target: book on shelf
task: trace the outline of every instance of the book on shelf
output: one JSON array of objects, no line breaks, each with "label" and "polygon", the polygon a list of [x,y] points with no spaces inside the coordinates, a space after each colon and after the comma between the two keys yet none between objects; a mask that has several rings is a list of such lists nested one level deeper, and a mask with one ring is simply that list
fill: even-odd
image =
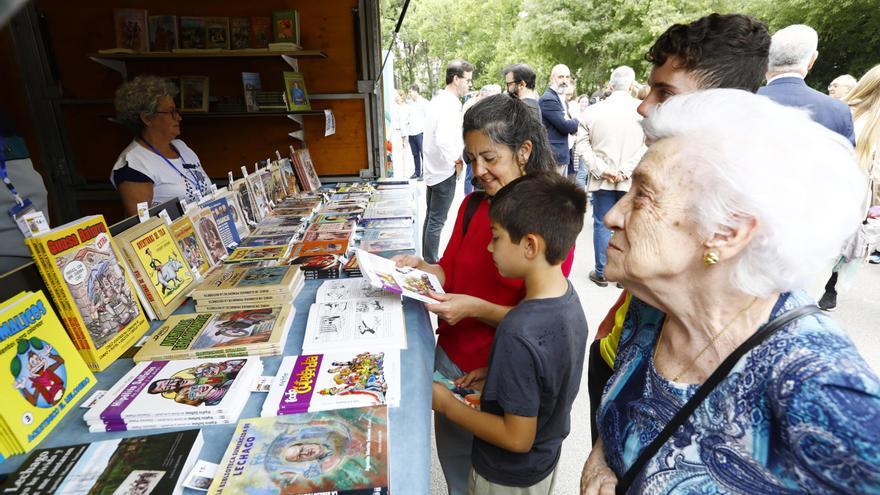
[{"label": "book on shelf", "polygon": [[303,73],[285,71],[283,75],[288,107],[289,111],[309,111],[311,108],[305,83]]},{"label": "book on shelf", "polygon": [[149,25],[149,49],[153,52],[169,52],[176,48],[179,48],[179,41],[177,16],[173,15],[156,15],[148,17]]},{"label": "book on shelf", "polygon": [[272,261],[283,259],[288,253],[290,245],[284,245],[282,246],[269,246],[247,247],[239,247],[230,254],[225,261],[225,263],[234,263],[271,260]]},{"label": "book on shelf", "polygon": [[25,241],[33,254],[39,270],[60,313],[61,318],[70,336],[89,368],[95,371],[103,370],[135,343],[148,330],[149,325],[141,309],[129,272],[102,215],[85,217],[34,236]]},{"label": "book on shelf", "polygon": [[234,181],[230,186],[230,190],[235,195],[240,207],[245,220],[250,226],[256,226],[263,217],[261,210],[257,208],[248,182],[246,178],[242,178]]},{"label": "book on shelf", "polygon": [[206,22],[204,17],[188,16],[179,16],[180,49],[203,49],[207,48],[206,41]]},{"label": "book on shelf", "polygon": [[372,349],[331,352],[284,357],[273,380],[262,407],[261,416],[266,417],[356,407],[379,406],[397,407],[400,401],[400,351],[396,349]]},{"label": "book on shelf", "polygon": [[3,303],[0,309],[0,360],[6,367],[6,371],[0,374],[0,385],[4,399],[0,408],[0,428],[4,432],[0,447],[3,458],[27,452],[42,441],[74,407],[96,383],[94,376],[71,341],[44,293],[38,291],[21,293]]},{"label": "book on shelf", "polygon": [[203,203],[201,205],[210,210],[217,226],[221,240],[226,248],[227,252],[230,252],[242,242],[236,225],[228,199],[225,197],[217,197]]},{"label": "book on shelf", "polygon": [[153,333],[134,357],[135,362],[162,360],[216,358],[245,356],[278,355],[282,353],[295,311],[288,298],[287,306],[257,308],[217,313],[197,313],[171,316]]},{"label": "book on shelf", "polygon": [[204,76],[180,76],[181,112],[207,112],[209,100],[209,78]]},{"label": "book on shelf", "polygon": [[271,17],[265,16],[252,16],[250,19],[250,29],[249,44],[250,48],[267,48],[269,43],[273,40],[273,36],[272,21]]},{"label": "book on shelf", "polygon": [[183,256],[191,270],[200,274],[204,274],[208,272],[212,266],[200,240],[197,235],[191,218],[185,215],[181,215],[178,219],[174,220],[170,226],[171,232]]},{"label": "book on shelf", "polygon": [[352,493],[387,494],[389,489],[389,442],[387,407],[353,408],[273,417],[244,419],[239,422],[208,491],[208,495],[232,495],[252,493],[284,493],[288,495],[322,493]]},{"label": "book on shelf", "polygon": [[308,320],[302,346],[304,354],[318,353],[342,350],[355,350],[369,348],[390,348],[405,349],[407,345],[402,305],[399,298],[388,296],[379,297],[337,300],[323,302],[319,301],[311,305],[308,316]]},{"label": "book on shelf", "polygon": [[274,41],[276,43],[290,43],[296,45],[300,45],[300,22],[298,10],[284,10],[282,11],[276,11],[272,14]]},{"label": "book on shelf", "polygon": [[154,217],[117,235],[117,242],[133,272],[136,281],[159,319],[165,319],[184,302],[194,283],[194,276],[169,229],[162,219]]},{"label": "book on shelf", "polygon": [[208,256],[208,261],[212,268],[223,261],[228,254],[228,250],[224,244],[224,240],[213,214],[211,210],[207,208],[196,207],[189,210],[186,214],[192,220],[197,236],[202,243],[204,249]]},{"label": "book on shelf", "polygon": [[206,49],[216,48],[229,50],[230,46],[230,29],[228,17],[205,17],[206,33]]},{"label": "book on shelf", "polygon": [[287,103],[286,103],[283,91],[273,91],[257,90],[255,93],[255,99],[259,111],[287,111]]},{"label": "book on shelf", "polygon": [[111,431],[234,423],[239,416],[251,392],[252,387],[262,374],[262,363],[260,357],[251,356],[245,357],[147,361],[138,363],[86,412],[83,417],[92,432]]},{"label": "book on shelf", "polygon": [[116,47],[132,50],[136,52],[149,52],[147,11],[142,9],[114,9],[114,22],[116,42]]},{"label": "book on shelf", "polygon": [[250,47],[249,42],[250,23],[248,17],[232,17],[229,19],[230,29],[230,48],[234,50],[247,49]]},{"label": "book on shelf", "polygon": [[410,267],[397,267],[395,262],[360,249],[357,249],[357,256],[362,273],[374,286],[395,294],[400,294],[429,304],[438,302],[429,296],[429,292],[444,294],[443,287],[436,275]]},{"label": "book on shelf", "polygon": [[87,443],[37,450],[0,484],[0,492],[39,495],[83,493],[121,494],[160,494],[181,495],[183,491],[183,481],[196,463],[203,445],[203,438],[200,430],[194,429],[169,433],[94,441]]},{"label": "book on shelf", "polygon": [[257,91],[262,90],[261,78],[259,73],[253,72],[242,72],[242,82],[244,94],[246,111],[253,112],[259,111],[256,96]]}]

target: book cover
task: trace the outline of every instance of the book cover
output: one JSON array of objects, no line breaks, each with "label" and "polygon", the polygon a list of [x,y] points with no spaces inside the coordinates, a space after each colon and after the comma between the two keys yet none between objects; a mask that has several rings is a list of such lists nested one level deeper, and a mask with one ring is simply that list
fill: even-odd
[{"label": "book cover", "polygon": [[289,195],[294,193],[287,190],[287,184],[283,178],[280,165],[276,162],[268,168],[271,173],[272,178],[276,186],[275,189],[275,193],[273,201],[275,202],[276,206],[282,202]]},{"label": "book cover", "polygon": [[273,37],[272,17],[264,16],[252,16],[250,19],[250,32],[249,43],[251,48],[267,48]]},{"label": "book cover", "polygon": [[228,254],[227,249],[224,245],[224,241],[214,217],[210,209],[206,208],[190,210],[187,214],[192,219],[196,233],[202,244],[208,256],[209,263],[214,266],[221,262]]},{"label": "book cover", "polygon": [[394,251],[415,250],[415,242],[411,237],[408,238],[370,239],[372,240],[362,239],[360,243],[360,249],[372,253],[380,253]]},{"label": "book cover", "polygon": [[338,255],[328,254],[329,255],[292,256],[285,261],[286,264],[294,265],[298,265],[303,272],[306,279],[315,279],[338,278],[340,269],[342,264],[340,257]]},{"label": "book cover", "polygon": [[229,17],[205,17],[206,33],[206,48],[210,49],[214,48],[225,49],[230,49],[230,38]]},{"label": "book cover", "polygon": [[389,485],[387,408],[383,407],[367,407],[274,417],[246,419],[239,422],[212,484],[208,491],[208,495],[225,495],[263,493],[283,493],[288,495],[320,492],[333,493],[354,493],[387,494]]},{"label": "book cover", "polygon": [[253,231],[252,236],[291,236],[295,235],[303,229],[304,225],[301,223],[296,225],[280,226],[259,227]]},{"label": "book cover", "polygon": [[302,168],[305,175],[305,179],[308,183],[308,188],[306,192],[311,192],[319,190],[321,187],[321,183],[316,171],[315,167],[311,159],[308,149],[304,148],[297,151],[296,155],[297,155],[299,163],[301,163]]},{"label": "book cover", "polygon": [[334,255],[343,256],[348,250],[348,239],[331,241],[324,241],[304,242],[296,244],[291,253],[291,257],[325,255]]},{"label": "book cover", "polygon": [[208,272],[212,266],[208,259],[208,256],[201,244],[201,242],[195,232],[195,228],[190,217],[183,215],[173,222],[170,227],[172,234],[186,261],[191,270],[200,274],[204,274]]},{"label": "book cover", "polygon": [[241,238],[239,235],[236,224],[233,218],[232,210],[226,197],[220,197],[202,204],[210,210],[216,223],[221,239],[226,248],[227,252],[230,252],[241,243]]},{"label": "book cover", "polygon": [[162,219],[154,217],[147,221],[136,225],[118,236],[119,245],[129,261],[136,280],[144,292],[159,319],[165,319],[182,304],[194,282],[193,275],[169,229]]},{"label": "book cover", "polygon": [[289,195],[295,195],[300,192],[291,160],[289,158],[285,158],[280,161],[280,167],[283,179],[285,181],[287,190]]},{"label": "book cover", "polygon": [[276,260],[284,258],[290,248],[287,244],[282,246],[241,247],[232,252],[225,261],[227,263],[233,263],[257,261]]},{"label": "book cover", "polygon": [[261,169],[258,173],[260,180],[262,183],[264,192],[265,192],[267,201],[268,201],[274,204],[277,196],[276,185],[272,173],[267,169]]},{"label": "book cover", "polygon": [[316,294],[316,302],[330,302],[338,300],[370,298],[393,297],[386,292],[379,288],[374,287],[367,279],[361,278],[329,280],[321,284]]},{"label": "book cover", "polygon": [[256,92],[262,89],[261,78],[259,73],[253,72],[242,72],[242,82],[244,93],[245,104],[247,112],[256,112],[260,110],[256,99]]},{"label": "book cover", "polygon": [[149,41],[150,51],[162,51],[169,52],[176,48],[179,48],[178,33],[177,16],[171,15],[158,15],[156,16],[149,16]]},{"label": "book cover", "polygon": [[254,202],[248,182],[245,178],[235,180],[231,185],[230,189],[236,196],[239,202],[243,216],[249,225],[255,226],[263,217]]},{"label": "book cover", "polygon": [[351,221],[347,222],[314,223],[307,228],[307,235],[314,233],[336,233],[343,232],[350,233],[355,230],[355,222]]},{"label": "book cover", "polygon": [[181,104],[180,112],[208,112],[209,88],[209,78],[204,76],[180,76],[180,83]]},{"label": "book cover", "polygon": [[286,70],[283,74],[289,111],[307,111],[311,110],[303,74],[296,72],[287,72]]},{"label": "book cover", "polygon": [[370,253],[358,248],[357,255],[362,273],[374,286],[393,293],[403,295],[430,304],[438,302],[429,296],[429,292],[441,294],[445,293],[438,278],[433,274],[409,267],[397,267],[393,261]]},{"label": "book cover", "polygon": [[250,47],[249,42],[250,23],[248,17],[230,17],[230,49],[246,49]]},{"label": "book cover", "polygon": [[37,450],[14,472],[0,485],[0,492],[34,495],[73,494],[182,494],[182,481],[195,464],[203,445],[201,430],[188,430],[178,432],[96,441],[89,443]]},{"label": "book cover", "polygon": [[29,451],[51,432],[60,421],[95,384],[96,380],[67,335],[65,330],[42,291],[21,294],[12,300],[4,302],[0,317],[0,360],[3,366],[0,376],[0,389],[4,398],[0,407],[0,414],[9,433],[6,443],[14,449],[5,449],[9,455]]},{"label": "book cover", "polygon": [[240,205],[237,195],[230,190],[226,190],[218,195],[217,198],[225,198],[229,207],[229,212],[232,217],[236,230],[240,239],[243,239],[250,234],[251,230],[248,224]]},{"label": "book cover", "polygon": [[273,21],[274,43],[292,43],[300,46],[298,11],[294,10],[287,10],[283,11],[274,11],[272,18]]},{"label": "book cover", "polygon": [[180,26],[180,47],[183,49],[202,49],[206,48],[206,22],[204,17],[180,16],[179,20]]},{"label": "book cover", "polygon": [[140,351],[133,358],[135,362],[168,359],[194,359],[212,357],[225,357],[255,355],[280,354],[289,329],[293,312],[292,305],[282,307],[239,310],[217,314],[203,313],[180,315],[173,315],[151,335]]},{"label": "book cover", "polygon": [[247,238],[242,242],[241,247],[277,246],[289,244],[296,233],[290,232],[286,233],[270,235],[253,235]]},{"label": "book cover", "polygon": [[393,297],[380,297],[322,302],[312,304],[309,311],[308,320],[302,346],[304,353],[327,352],[342,350],[378,348],[406,348],[406,337],[401,300]]},{"label": "book cover", "polygon": [[149,52],[147,11],[140,9],[114,9],[114,21],[116,41],[117,48],[129,49],[138,52]]},{"label": "book cover", "polygon": [[411,229],[413,222],[412,218],[389,218],[385,219],[362,219],[359,224],[365,229],[393,229],[406,228]]},{"label": "book cover", "polygon": [[270,205],[268,203],[268,199],[260,176],[255,173],[247,176],[246,179],[254,208],[260,212],[260,217],[264,218],[271,213]]},{"label": "book cover", "polygon": [[[350,240],[354,231],[353,229],[327,230],[315,230],[309,229],[303,237],[303,243],[316,242],[337,242],[347,244]],[[340,225],[350,227],[352,223],[331,223],[327,224],[314,224],[317,225]]]},{"label": "book cover", "polygon": [[242,267],[234,265],[228,265],[212,273],[205,278],[192,293],[193,299],[201,299],[219,297],[235,297],[249,295],[289,294],[299,275],[297,266],[256,267]]},{"label": "book cover", "polygon": [[316,216],[314,220],[315,224],[336,223],[348,224],[352,222],[357,222],[361,215],[357,213],[343,213],[339,214],[335,213],[323,213]]},{"label": "book cover", "polygon": [[115,245],[102,215],[83,218],[30,238],[28,244],[35,256],[40,271],[58,307],[66,327],[90,369],[99,371],[104,369],[136,342],[148,330],[149,325],[142,312],[129,274],[122,261],[122,256]]}]

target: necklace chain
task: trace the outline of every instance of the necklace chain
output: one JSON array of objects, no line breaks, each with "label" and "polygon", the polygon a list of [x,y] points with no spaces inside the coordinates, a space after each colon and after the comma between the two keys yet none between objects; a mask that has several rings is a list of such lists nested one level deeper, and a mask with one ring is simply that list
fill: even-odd
[{"label": "necklace chain", "polygon": [[[749,304],[740,310],[728,324],[712,337],[708,344],[690,361],[688,365],[677,374],[672,380],[674,382],[678,382],[679,378],[691,369],[699,359],[717,340],[722,335],[738,320],[740,316],[751,308],[759,300],[756,296]],[[665,329],[665,324],[664,326],[659,339],[654,352],[654,360],[656,364],[656,355],[662,340],[663,329]]]}]

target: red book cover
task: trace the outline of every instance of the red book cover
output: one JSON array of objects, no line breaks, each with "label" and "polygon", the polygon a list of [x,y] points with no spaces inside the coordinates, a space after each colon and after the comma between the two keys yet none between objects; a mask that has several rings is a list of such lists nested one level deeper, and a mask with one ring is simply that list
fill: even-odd
[{"label": "red book cover", "polygon": [[273,36],[272,21],[271,17],[265,16],[254,16],[250,18],[250,38],[249,40],[250,48],[267,48]]}]

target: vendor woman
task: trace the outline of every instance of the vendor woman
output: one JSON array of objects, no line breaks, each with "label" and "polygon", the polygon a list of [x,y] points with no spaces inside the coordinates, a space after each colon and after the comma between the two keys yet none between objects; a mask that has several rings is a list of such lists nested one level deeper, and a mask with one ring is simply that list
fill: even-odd
[{"label": "vendor woman", "polygon": [[116,93],[115,104],[118,120],[133,132],[134,138],[118,157],[111,175],[111,181],[119,192],[127,215],[137,215],[137,203],[145,202],[153,206],[175,198],[195,203],[204,195],[208,194],[211,184],[195,153],[179,138],[181,117],[173,100],[179,90],[167,80],[155,76],[141,75],[121,85]]}]

